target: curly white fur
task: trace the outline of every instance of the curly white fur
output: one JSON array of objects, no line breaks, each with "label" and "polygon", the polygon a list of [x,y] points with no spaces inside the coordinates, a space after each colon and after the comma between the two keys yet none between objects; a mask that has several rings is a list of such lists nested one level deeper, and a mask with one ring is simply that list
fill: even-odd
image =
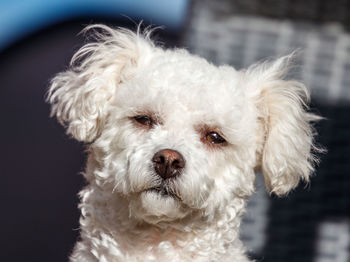
[{"label": "curly white fur", "polygon": [[[267,189],[278,195],[286,194],[297,185],[300,179],[308,181],[315,159],[311,152],[313,147],[313,132],[310,122],[317,120],[317,116],[307,112],[308,93],[304,85],[296,81],[283,79],[288,69],[289,56],[281,58],[274,62],[255,65],[244,71],[238,71],[228,66],[217,67],[183,49],[165,50],[153,44],[149,37],[150,33],[136,33],[123,29],[116,30],[99,25],[86,28],[93,31],[94,41],[81,48],[73,58],[70,70],[57,75],[52,81],[47,100],[52,104],[52,112],[67,129],[67,133],[80,141],[87,142],[89,155],[84,175],[89,184],[80,192],[81,202],[81,239],[76,245],[70,261],[197,261],[250,261],[245,254],[245,250],[239,239],[239,228],[247,197],[254,192],[255,169],[262,169]],[[147,190],[161,185],[162,180],[155,172],[151,160],[154,154],[165,147],[180,152],[186,161],[186,165],[181,175],[172,181],[168,186],[179,198],[166,196]],[[203,130],[219,132],[228,143],[224,145],[211,145],[203,141]],[[132,120],[135,115],[150,115],[157,119],[157,124],[148,129],[139,126]]]}]

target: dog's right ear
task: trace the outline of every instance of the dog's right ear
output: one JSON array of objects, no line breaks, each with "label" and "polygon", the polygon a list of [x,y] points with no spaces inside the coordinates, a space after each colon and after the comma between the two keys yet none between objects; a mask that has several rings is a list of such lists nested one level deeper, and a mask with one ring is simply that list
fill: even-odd
[{"label": "dog's right ear", "polygon": [[94,42],[86,44],[72,58],[70,69],[64,72],[60,73],[52,79],[48,93],[47,100],[51,105],[51,116],[56,116],[58,120],[63,126],[67,127],[67,133],[80,141],[87,142],[91,142],[99,135],[106,120],[109,110],[110,102],[114,95],[115,89],[121,82],[126,81],[140,64],[141,58],[149,55],[154,47],[152,42],[149,39],[150,31],[140,35],[139,29],[137,33],[124,29],[119,29],[115,30],[103,25],[88,26],[84,31],[93,31],[92,35]]}]

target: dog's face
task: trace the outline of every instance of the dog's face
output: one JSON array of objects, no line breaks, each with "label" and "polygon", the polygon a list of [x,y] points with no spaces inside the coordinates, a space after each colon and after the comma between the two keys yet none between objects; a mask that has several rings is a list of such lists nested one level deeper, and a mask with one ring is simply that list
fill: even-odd
[{"label": "dog's face", "polygon": [[162,52],[150,57],[146,64],[131,71],[132,77],[119,85],[110,103],[108,120],[92,147],[102,152],[101,159],[108,159],[103,162],[103,173],[107,175],[114,190],[130,198],[132,213],[137,216],[145,216],[149,219],[175,219],[183,217],[194,210],[211,210],[224,205],[236,194],[250,193],[253,188],[256,142],[257,132],[255,116],[250,112],[247,98],[239,80],[239,74],[230,67],[217,68],[198,58],[186,54],[166,53]]},{"label": "dog's face", "polygon": [[281,80],[288,57],[271,64],[259,66],[239,72],[228,66],[217,67],[198,57],[189,54],[183,50],[164,50],[153,45],[148,39],[123,30],[116,31],[102,26],[105,33],[98,42],[83,47],[77,56],[79,63],[69,71],[60,74],[53,80],[49,95],[53,112],[63,124],[68,126],[67,132],[78,140],[90,142],[91,169],[87,179],[103,188],[104,192],[121,195],[127,199],[131,216],[150,223],[178,220],[195,213],[208,218],[223,212],[226,206],[235,198],[244,199],[254,191],[254,169],[262,168],[268,189],[278,194],[284,194],[296,186],[300,178],[307,180],[312,168],[312,132],[309,122],[316,117],[304,111],[304,87],[298,82]]}]

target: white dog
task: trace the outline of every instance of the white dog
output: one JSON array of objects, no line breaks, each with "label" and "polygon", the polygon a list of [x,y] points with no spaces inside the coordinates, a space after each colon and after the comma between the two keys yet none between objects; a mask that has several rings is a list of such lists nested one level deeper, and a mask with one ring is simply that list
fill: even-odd
[{"label": "white dog", "polygon": [[67,133],[76,139],[87,143],[89,155],[84,176],[89,184],[80,192],[81,202],[81,239],[76,245],[70,261],[155,261],[238,262],[249,261],[239,237],[239,228],[247,199],[254,191],[255,170],[262,170],[267,189],[277,195],[284,195],[297,186],[299,180],[308,181],[315,161],[313,139],[313,129],[310,123],[319,117],[307,112],[308,91],[300,82],[284,79],[290,57],[281,58],[274,62],[255,65],[244,71],[237,71],[229,66],[215,66],[183,49],[165,50],[151,42],[148,32],[141,34],[122,29],[115,30],[101,25],[88,28],[94,30],[94,42],[85,45],[73,56],[71,69],[58,75],[53,79],[49,92],[48,99],[52,106],[52,112],[67,129]]}]

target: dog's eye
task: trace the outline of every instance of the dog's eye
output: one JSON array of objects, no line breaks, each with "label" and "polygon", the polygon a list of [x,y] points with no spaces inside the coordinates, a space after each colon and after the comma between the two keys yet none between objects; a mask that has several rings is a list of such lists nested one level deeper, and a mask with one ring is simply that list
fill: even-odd
[{"label": "dog's eye", "polygon": [[149,128],[153,126],[154,122],[152,118],[148,116],[143,115],[137,116],[136,116],[132,118],[138,123],[144,126]]},{"label": "dog's eye", "polygon": [[204,141],[207,143],[212,144],[222,144],[226,143],[226,140],[222,137],[216,132],[211,132],[207,133],[204,137]]}]

